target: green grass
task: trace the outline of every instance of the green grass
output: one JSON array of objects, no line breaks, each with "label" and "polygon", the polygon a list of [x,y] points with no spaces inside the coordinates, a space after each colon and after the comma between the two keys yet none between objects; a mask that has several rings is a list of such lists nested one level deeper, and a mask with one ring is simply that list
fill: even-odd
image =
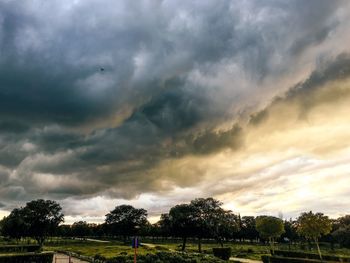
[{"label": "green grass", "polygon": [[[71,239],[58,239],[49,240],[44,247],[44,250],[49,251],[68,251],[91,257],[93,257],[98,254],[107,258],[112,258],[121,255],[133,255],[134,251],[129,244],[125,244],[119,241],[112,241],[108,243],[101,243],[97,242]],[[231,247],[232,251],[232,256],[242,258],[260,260],[262,255],[269,254],[270,248],[268,245],[253,243],[226,243],[224,247]],[[182,245],[181,240],[175,241],[173,240],[171,243],[159,241],[151,245],[147,245],[141,246],[138,250],[138,254],[142,255],[151,254],[162,251],[169,252],[180,251]],[[331,255],[344,256],[350,256],[350,249],[336,247],[334,251],[332,251],[329,244],[321,246],[322,253]],[[212,255],[212,247],[219,247],[219,245],[215,243],[204,243],[202,245],[202,253]],[[186,252],[191,253],[198,253],[198,244],[192,241],[187,243],[186,248]],[[301,249],[301,245],[292,245],[291,250],[298,251],[311,252],[307,249]],[[274,249],[289,250],[288,245],[278,244]],[[316,249],[313,245],[312,253],[317,253]],[[1,245],[7,243],[0,240]],[[151,239],[147,242],[152,243]]]},{"label": "green grass", "polygon": [[[44,246],[44,250],[55,251],[65,251],[74,252],[86,256],[93,257],[98,254],[107,258],[111,258],[120,255],[133,255],[134,251],[130,246],[126,245],[119,241],[115,241],[108,243],[101,243],[89,241],[69,240],[68,242],[60,244],[49,244]],[[158,250],[144,246],[138,249],[137,253],[140,254],[154,253]]]}]

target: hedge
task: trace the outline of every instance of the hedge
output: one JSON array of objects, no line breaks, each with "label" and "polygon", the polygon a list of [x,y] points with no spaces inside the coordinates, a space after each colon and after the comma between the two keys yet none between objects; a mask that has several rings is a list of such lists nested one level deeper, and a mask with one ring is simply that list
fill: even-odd
[{"label": "hedge", "polygon": [[[316,260],[317,259],[296,258],[289,257],[275,256],[262,256],[261,258],[263,262],[264,263],[319,263],[321,262],[320,259]],[[323,263],[329,263],[340,262],[338,261],[327,261],[323,260]]]},{"label": "hedge", "polygon": [[[194,255],[183,253],[160,252],[154,254],[139,255],[137,258],[137,263],[199,263],[197,262],[206,263],[216,263],[225,262],[221,260],[208,255]],[[106,263],[134,263],[133,256],[123,256],[121,255],[107,260]]]},{"label": "hedge", "polygon": [[213,248],[213,254],[214,256],[219,258],[223,260],[229,260],[229,259],[231,256],[232,251],[230,247],[226,247],[228,248]]},{"label": "hedge", "polygon": [[30,262],[41,263],[52,263],[54,254],[52,252],[46,253],[34,254],[36,253],[27,253],[11,255],[0,255],[0,263],[26,263]]},{"label": "hedge", "polygon": [[[297,258],[311,259],[315,259],[319,260],[320,259],[318,254],[309,253],[293,251],[275,250],[274,255],[286,257]],[[323,260],[329,261],[344,262],[350,262],[350,257],[342,257],[330,255],[322,255]]]},{"label": "hedge", "polygon": [[5,246],[0,246],[0,253],[20,252],[34,252],[39,250],[40,248],[40,246],[38,245],[3,245]]}]

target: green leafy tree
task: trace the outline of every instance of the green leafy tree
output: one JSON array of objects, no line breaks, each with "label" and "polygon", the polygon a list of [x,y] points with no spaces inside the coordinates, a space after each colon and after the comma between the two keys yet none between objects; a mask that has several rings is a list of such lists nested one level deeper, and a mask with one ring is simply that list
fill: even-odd
[{"label": "green leafy tree", "polygon": [[322,255],[319,247],[319,243],[318,241],[321,236],[329,234],[332,228],[331,222],[329,218],[321,213],[317,213],[315,214],[310,211],[311,212],[306,212],[301,214],[297,220],[297,232],[302,236],[309,240],[313,240],[316,244],[321,261],[322,261]]},{"label": "green leafy tree", "polygon": [[343,247],[350,248],[350,225],[346,226],[343,226],[338,229],[332,233],[332,235],[339,244]]},{"label": "green leafy tree", "polygon": [[28,226],[25,222],[24,220],[23,209],[21,209],[15,208],[6,218],[5,216],[1,222],[1,234],[4,236],[18,240],[19,240],[27,235]]},{"label": "green leafy tree", "polygon": [[81,237],[82,238],[91,235],[92,233],[90,226],[86,221],[77,221],[79,222],[74,222],[72,226],[71,227],[72,235],[77,237]]},{"label": "green leafy tree", "polygon": [[224,221],[225,215],[225,211],[221,207],[222,203],[214,198],[199,198],[192,200],[190,204],[193,208],[193,219],[195,223],[195,233],[198,239],[198,252],[201,253],[201,242],[202,238],[211,236],[215,238],[219,238],[219,225]]},{"label": "green leafy tree", "polygon": [[123,236],[124,241],[125,243],[128,236],[136,235],[139,229],[146,226],[148,224],[147,217],[147,211],[144,209],[137,209],[130,205],[122,205],[115,207],[116,208],[106,215],[105,223],[109,230],[114,234]]},{"label": "green leafy tree", "polygon": [[240,229],[238,216],[232,213],[232,211],[223,210],[216,213],[213,226],[212,235],[223,248],[223,240],[226,239],[232,238]]},{"label": "green leafy tree", "polygon": [[196,227],[196,223],[194,219],[194,216],[195,212],[193,206],[192,206],[188,204],[181,204],[175,206],[170,209],[168,219],[166,219],[170,225],[170,228],[173,235],[183,238],[182,251],[184,251],[186,247],[187,238],[192,236],[194,235],[194,231]]},{"label": "green leafy tree", "polygon": [[255,217],[251,216],[243,216],[240,221],[240,237],[242,237],[245,239],[249,239],[251,242],[259,237],[259,234],[257,230],[256,229],[256,222]]},{"label": "green leafy tree", "polygon": [[36,240],[40,246],[42,246],[47,237],[53,234],[57,229],[59,224],[64,221],[64,217],[61,206],[57,202],[50,200],[37,199],[27,203],[25,207],[21,209],[24,221],[27,226],[28,235]]},{"label": "green leafy tree", "polygon": [[259,233],[261,237],[270,239],[269,240],[269,242],[271,246],[272,251],[274,254],[274,246],[275,238],[279,237],[285,232],[284,227],[283,220],[280,219],[276,217],[270,216],[258,216],[256,219],[256,228]]}]

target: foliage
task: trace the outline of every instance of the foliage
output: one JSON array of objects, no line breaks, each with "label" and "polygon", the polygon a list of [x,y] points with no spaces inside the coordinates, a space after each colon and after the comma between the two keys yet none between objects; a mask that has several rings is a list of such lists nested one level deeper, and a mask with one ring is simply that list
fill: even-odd
[{"label": "foliage", "polygon": [[214,256],[219,258],[223,260],[229,260],[230,256],[231,258],[232,251],[230,247],[226,247],[228,248],[213,248],[213,254]]},{"label": "foliage", "polygon": [[123,236],[125,241],[127,236],[131,236],[137,234],[137,228],[145,227],[148,223],[147,218],[147,211],[144,209],[137,209],[129,205],[121,205],[116,207],[111,211],[106,216],[105,222],[110,231],[114,234]]},{"label": "foliage", "polygon": [[270,239],[270,243],[272,247],[272,252],[274,249],[274,239],[279,237],[285,232],[284,227],[283,221],[281,219],[271,216],[260,216],[256,218],[256,228],[262,237]]},{"label": "foliage", "polygon": [[179,236],[183,238],[182,252],[183,251],[185,250],[186,242],[187,237],[195,235],[194,234],[194,229],[197,227],[194,218],[194,210],[193,206],[186,204],[182,204],[174,206],[170,209],[169,214],[169,220],[171,231],[175,236]]},{"label": "foliage", "polygon": [[40,246],[38,245],[4,245],[0,246],[0,253],[5,253],[22,252],[34,252],[39,250],[40,248]]},{"label": "foliage", "polygon": [[62,209],[60,205],[54,201],[48,200],[39,199],[27,203],[23,210],[24,220],[28,227],[28,236],[32,237],[37,240],[38,243],[41,247],[45,240],[49,235],[53,234],[60,223],[64,221],[64,215],[61,213]]},{"label": "foliage", "polygon": [[28,253],[22,253],[24,254],[6,255],[0,255],[0,263],[26,263],[30,262],[43,263],[52,263],[53,259],[53,253],[42,253],[38,254]]},{"label": "foliage", "polygon": [[[296,258],[311,259],[319,259],[319,255],[317,254],[303,252],[295,251],[291,251],[275,250],[274,255],[286,257]],[[341,257],[333,255],[326,255],[322,257],[324,260],[331,261],[350,262],[350,257]]]},{"label": "foliage", "polygon": [[317,213],[315,214],[311,211],[307,213],[306,212],[301,214],[297,221],[297,232],[301,235],[308,239],[312,239],[319,238],[323,235],[330,233],[332,227],[329,218],[321,213]]},{"label": "foliage", "polygon": [[239,237],[242,238],[251,240],[251,241],[258,238],[259,236],[259,234],[255,227],[256,225],[255,217],[251,216],[244,216],[240,219],[239,217],[240,233]]},{"label": "foliage", "polygon": [[321,213],[317,213],[315,214],[310,211],[311,212],[306,212],[301,214],[298,219],[297,222],[297,232],[301,235],[305,237],[307,239],[312,239],[316,243],[320,259],[322,260],[322,256],[321,251],[319,247],[318,239],[323,235],[329,234],[332,228],[331,222],[327,216],[325,216]]},{"label": "foliage", "polygon": [[[142,263],[195,263],[199,262],[206,263],[215,263],[224,262],[219,259],[211,257],[212,256],[197,255],[182,253],[159,252],[155,254],[149,254],[138,256],[137,262]],[[134,262],[132,256],[127,256],[125,257],[121,256],[117,256],[117,257],[110,259],[105,262],[110,263],[130,263]]]},{"label": "foliage", "polygon": [[42,246],[43,243],[48,236],[54,233],[58,226],[63,220],[64,215],[61,212],[62,209],[60,205],[54,201],[48,200],[38,199],[27,203],[24,208],[18,208],[13,210],[8,217],[5,217],[2,221],[2,234],[9,237],[19,239],[27,236],[36,239],[39,245]]},{"label": "foliage", "polygon": [[342,227],[341,227],[332,233],[332,235],[338,242],[342,247],[350,248],[350,225]]},{"label": "foliage", "polygon": [[17,208],[13,210],[12,211],[9,216],[5,217],[4,218],[1,222],[1,234],[4,236],[16,239],[18,240],[27,235],[27,225],[25,221],[24,220],[24,213],[23,209],[17,209]]},{"label": "foliage", "polygon": [[71,227],[71,231],[73,236],[78,237],[85,237],[90,235],[92,231],[89,225],[86,221],[77,221],[79,222],[74,222],[72,226]]}]

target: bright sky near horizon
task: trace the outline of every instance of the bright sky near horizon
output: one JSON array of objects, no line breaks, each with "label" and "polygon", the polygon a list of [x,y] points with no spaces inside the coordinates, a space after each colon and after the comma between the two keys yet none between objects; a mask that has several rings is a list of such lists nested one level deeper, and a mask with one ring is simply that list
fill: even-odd
[{"label": "bright sky near horizon", "polygon": [[102,223],[105,215],[116,206],[124,203],[147,209],[152,222],[174,205],[189,201],[197,197],[214,197],[224,202],[224,207],[242,215],[283,214],[285,218],[294,217],[303,211],[313,210],[334,217],[350,213],[349,197],[350,191],[350,1],[342,0],[248,0],[240,1],[218,0],[178,1],[172,0],[124,1],[102,0],[30,0],[18,1],[0,0],[0,217],[31,200],[40,198],[57,200],[62,206],[68,223],[80,220]]}]

